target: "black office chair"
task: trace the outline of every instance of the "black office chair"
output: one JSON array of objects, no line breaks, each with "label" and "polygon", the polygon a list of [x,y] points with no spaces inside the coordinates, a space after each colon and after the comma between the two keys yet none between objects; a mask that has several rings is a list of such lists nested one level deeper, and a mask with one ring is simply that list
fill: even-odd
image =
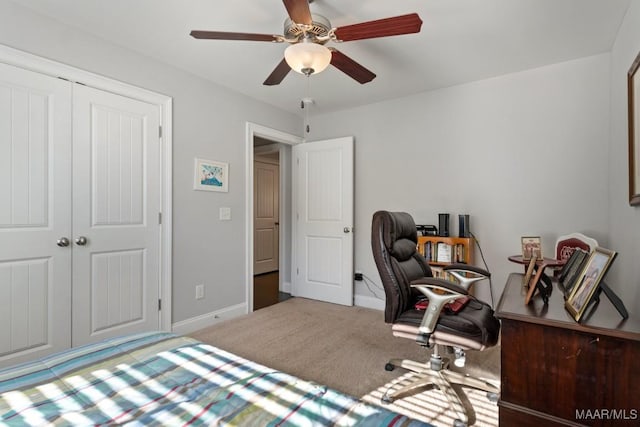
[{"label": "black office chair", "polygon": [[[476,299],[469,294],[469,287],[475,282],[489,277],[489,271],[463,264],[453,264],[444,268],[456,278],[457,282],[433,278],[431,270],[424,257],[417,252],[417,230],[413,219],[408,213],[379,211],[373,215],[371,240],[374,258],[382,281],[386,296],[385,313],[385,323],[392,323],[392,335],[415,340],[419,345],[433,349],[429,363],[419,363],[411,360],[391,359],[384,369],[391,370],[398,366],[418,373],[418,379],[405,387],[383,396],[383,401],[388,402],[426,386],[438,388],[446,396],[451,408],[459,416],[456,425],[467,425],[470,417],[461,400],[462,388],[450,386],[456,384],[487,391],[489,399],[497,401],[499,391],[497,387],[481,379],[471,377],[449,369],[449,360],[441,356],[444,350],[454,349],[456,355],[462,356],[465,350],[483,350],[496,344],[499,336],[500,324],[489,305]],[[415,304],[426,297],[429,301],[425,310],[417,309]]]}]

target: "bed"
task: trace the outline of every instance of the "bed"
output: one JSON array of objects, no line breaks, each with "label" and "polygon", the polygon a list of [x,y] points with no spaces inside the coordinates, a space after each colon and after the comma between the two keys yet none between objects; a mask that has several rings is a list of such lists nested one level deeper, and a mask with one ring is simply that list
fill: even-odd
[{"label": "bed", "polygon": [[331,389],[255,363],[197,340],[168,333],[146,333],[113,339],[59,353],[38,361],[0,371],[0,425],[105,425],[122,424],[136,426],[161,425],[311,426],[423,426],[428,425],[380,407],[361,402],[352,397]]}]

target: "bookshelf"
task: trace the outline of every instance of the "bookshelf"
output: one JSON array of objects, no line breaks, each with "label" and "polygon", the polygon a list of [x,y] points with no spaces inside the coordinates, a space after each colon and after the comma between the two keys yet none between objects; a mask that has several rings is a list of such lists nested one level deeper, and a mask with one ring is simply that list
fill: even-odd
[{"label": "bookshelf", "polygon": [[433,266],[445,266],[454,263],[463,263],[473,265],[473,251],[475,243],[474,238],[431,236],[418,236],[418,252],[425,257],[429,264]]}]

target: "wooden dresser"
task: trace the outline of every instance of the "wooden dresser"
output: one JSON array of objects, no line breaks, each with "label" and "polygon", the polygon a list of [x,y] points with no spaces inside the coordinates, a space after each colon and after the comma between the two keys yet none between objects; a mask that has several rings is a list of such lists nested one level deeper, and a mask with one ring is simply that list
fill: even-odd
[{"label": "wooden dresser", "polygon": [[502,322],[501,351],[501,394],[499,404],[500,427],[555,426],[615,426],[640,426],[640,318],[629,305],[630,318],[624,321],[607,298],[602,294],[598,307],[580,323],[575,322],[565,309],[562,293],[555,282],[549,304],[545,306],[539,296],[535,296],[528,306],[524,304],[525,291],[522,285],[522,274],[512,273],[509,277],[497,309],[497,314]]}]

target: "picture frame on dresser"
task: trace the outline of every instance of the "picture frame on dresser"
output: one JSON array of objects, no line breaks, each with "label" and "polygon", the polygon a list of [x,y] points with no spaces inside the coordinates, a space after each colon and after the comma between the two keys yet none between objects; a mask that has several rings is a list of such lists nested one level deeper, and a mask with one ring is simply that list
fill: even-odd
[{"label": "picture frame on dresser", "polygon": [[587,307],[594,296],[602,280],[616,256],[617,252],[597,246],[590,255],[582,268],[565,303],[565,307],[576,321],[580,321],[585,312]]},{"label": "picture frame on dresser", "polygon": [[628,99],[628,128],[629,150],[629,203],[632,207],[640,205],[640,72],[637,71],[640,67],[640,53],[638,53],[627,74]]},{"label": "picture frame on dresser", "polygon": [[584,250],[579,248],[576,248],[571,256],[567,261],[560,272],[558,279],[562,285],[565,298],[569,298],[584,264],[588,259],[590,252]]},{"label": "picture frame on dresser", "polygon": [[529,261],[535,253],[537,259],[542,260],[543,258],[542,253],[541,236],[521,236],[522,256],[524,261]]}]

